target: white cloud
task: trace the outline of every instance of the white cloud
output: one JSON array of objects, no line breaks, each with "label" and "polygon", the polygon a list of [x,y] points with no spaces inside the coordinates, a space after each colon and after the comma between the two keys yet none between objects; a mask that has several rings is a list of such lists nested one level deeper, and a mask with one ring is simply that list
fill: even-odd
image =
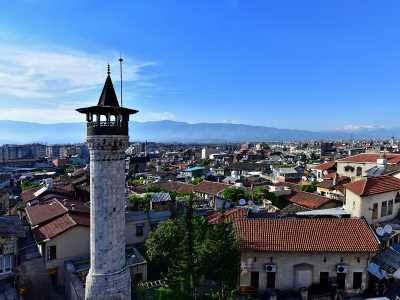
[{"label": "white cloud", "polygon": [[358,131],[368,129],[379,129],[386,128],[382,125],[357,125],[349,124],[339,128],[337,128],[337,130],[342,131]]},{"label": "white cloud", "polygon": [[[15,107],[0,110],[0,120],[6,120],[30,122],[47,124],[64,122],[85,122],[85,116],[77,112],[76,113],[76,108],[91,104],[85,103],[80,105],[74,104],[67,106],[64,105],[51,108],[49,107],[41,107],[33,108],[27,107],[23,108]],[[146,121],[176,120],[176,116],[169,112],[141,112],[141,113],[133,116],[132,120],[145,122]]]},{"label": "white cloud", "polygon": [[[2,46],[0,49],[0,95],[5,96],[12,96],[22,98],[61,98],[69,94],[83,92],[96,88],[104,82],[106,70],[106,63],[109,61],[113,62],[110,67],[118,79],[119,72],[116,55],[90,55],[86,53],[69,50],[40,50],[19,46]],[[135,82],[144,85],[148,84],[142,74],[143,68],[154,65],[154,62],[143,61],[139,61],[125,57],[124,70],[124,79],[128,82]]]},{"label": "white cloud", "polygon": [[72,122],[81,122],[85,121],[85,117],[81,114],[75,111],[75,109],[71,107],[67,107],[59,106],[61,107],[51,108],[42,107],[34,108],[9,108],[0,110],[0,120],[5,120],[20,121],[40,123],[49,123]]}]

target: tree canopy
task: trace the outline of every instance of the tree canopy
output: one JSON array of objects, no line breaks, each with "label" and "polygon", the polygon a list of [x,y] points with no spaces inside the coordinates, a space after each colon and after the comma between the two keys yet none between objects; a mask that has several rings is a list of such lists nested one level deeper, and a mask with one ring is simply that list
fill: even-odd
[{"label": "tree canopy", "polygon": [[236,288],[237,281],[240,263],[240,256],[234,234],[232,224],[226,222],[222,219],[218,224],[208,224],[206,218],[199,216],[193,216],[192,205],[192,196],[186,205],[185,212],[175,220],[170,220],[161,224],[156,230],[150,233],[149,237],[146,241],[147,255],[149,261],[160,269],[163,276],[168,279],[168,285],[174,291],[175,299],[193,299],[198,287],[204,279],[213,280],[218,286],[216,293],[218,293],[220,299],[225,299],[229,292]]}]

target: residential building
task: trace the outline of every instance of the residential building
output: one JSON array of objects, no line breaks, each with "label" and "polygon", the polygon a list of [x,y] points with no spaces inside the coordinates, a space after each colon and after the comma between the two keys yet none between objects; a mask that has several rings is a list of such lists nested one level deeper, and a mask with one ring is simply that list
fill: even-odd
[{"label": "residential building", "polygon": [[78,203],[68,202],[63,203],[57,200],[46,203],[27,207],[25,210],[27,220],[32,229],[33,235],[38,247],[40,253],[43,258],[47,270],[54,283],[58,285],[63,285],[64,271],[64,262],[73,258],[88,255],[90,250],[89,235],[89,227],[90,223],[89,216],[89,207]]},{"label": "residential building", "polygon": [[400,179],[390,176],[379,176],[377,177],[368,177],[344,185],[346,197],[344,207],[348,210],[352,212],[352,216],[357,217],[364,217],[369,224],[387,221],[393,219],[398,216],[400,209]]},{"label": "residential building", "polygon": [[329,294],[334,283],[340,291],[360,293],[366,289],[368,284],[367,267],[371,257],[379,251],[380,245],[372,230],[364,219],[355,218],[345,219],[328,218],[314,219],[241,219],[234,222],[234,226],[241,252],[241,264],[240,287],[242,291],[253,289],[260,293],[278,290],[301,290],[304,294],[311,285],[318,285]]},{"label": "residential building", "polygon": [[334,161],[329,161],[312,167],[310,168],[312,173],[315,176],[316,180],[320,182],[324,180],[322,179],[327,176],[327,175],[331,173],[336,172],[336,162]]},{"label": "residential building", "polygon": [[215,182],[208,181],[204,180],[193,188],[196,196],[201,199],[205,200],[213,208],[216,204],[217,206],[218,199],[222,198],[222,193],[225,189],[226,188],[231,187],[233,186],[227,184]]},{"label": "residential building", "polygon": [[385,166],[386,164],[391,165],[395,165],[400,163],[400,154],[386,153],[388,154],[374,153],[364,153],[341,159],[336,161],[337,169],[337,173],[341,176],[345,176],[351,178],[352,181],[360,179],[368,175],[368,171],[373,168],[379,165]]},{"label": "residential building", "polygon": [[1,249],[0,262],[0,281],[7,279],[12,278],[16,275],[15,272],[17,265],[18,241],[19,238],[25,237],[25,230],[22,224],[20,219],[16,216],[0,216],[0,238],[1,244],[0,251]]}]

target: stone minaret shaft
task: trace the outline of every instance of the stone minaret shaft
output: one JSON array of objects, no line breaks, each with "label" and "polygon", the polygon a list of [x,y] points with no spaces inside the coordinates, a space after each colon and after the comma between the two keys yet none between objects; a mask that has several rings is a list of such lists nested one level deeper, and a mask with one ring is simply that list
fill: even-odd
[{"label": "stone minaret shaft", "polygon": [[109,72],[97,106],[78,109],[80,113],[85,113],[87,117],[87,141],[90,153],[90,209],[91,213],[90,220],[90,269],[86,279],[85,300],[120,300],[131,299],[131,283],[130,272],[126,265],[125,252],[125,151],[128,146],[128,129],[129,115],[138,112],[135,110],[119,107]]}]

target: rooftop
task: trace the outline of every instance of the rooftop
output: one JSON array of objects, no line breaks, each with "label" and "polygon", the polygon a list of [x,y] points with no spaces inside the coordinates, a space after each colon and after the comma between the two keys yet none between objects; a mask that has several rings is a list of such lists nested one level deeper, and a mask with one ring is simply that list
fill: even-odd
[{"label": "rooftop", "polygon": [[225,188],[229,187],[233,187],[232,186],[227,184],[215,182],[207,181],[203,181],[197,185],[194,186],[194,191],[197,192],[209,194],[216,194],[222,192]]},{"label": "rooftop", "polygon": [[379,176],[373,177],[364,178],[360,180],[349,183],[344,185],[345,188],[360,196],[366,196],[384,193],[394,191],[400,190],[400,179],[390,176]]},{"label": "rooftop", "polygon": [[327,218],[320,219],[241,219],[234,222],[234,226],[239,245],[242,250],[274,252],[346,252],[359,253],[366,252],[375,253],[379,251],[380,245],[372,230],[364,219],[352,218],[345,219]]},{"label": "rooftop", "polygon": [[323,171],[335,168],[336,164],[336,162],[334,161],[328,161],[330,162],[326,162],[318,165],[311,168],[313,170],[318,170]]},{"label": "rooftop", "polygon": [[[340,162],[346,162],[365,163],[376,163],[377,159],[381,158],[381,154],[377,153],[363,153],[358,155],[350,156],[348,157],[337,161]],[[396,164],[400,163],[400,154],[388,153],[384,155],[386,159],[389,164]]]},{"label": "rooftop", "polygon": [[314,193],[310,193],[301,191],[294,191],[291,195],[286,197],[289,201],[299,205],[307,208],[314,209],[319,208],[325,204],[334,200]]},{"label": "rooftop", "polygon": [[231,222],[243,218],[247,216],[247,209],[243,208],[233,208],[227,210],[223,213],[219,211],[214,212],[207,216],[208,222],[208,223],[213,224],[217,223],[221,220],[222,216],[226,221]]}]

